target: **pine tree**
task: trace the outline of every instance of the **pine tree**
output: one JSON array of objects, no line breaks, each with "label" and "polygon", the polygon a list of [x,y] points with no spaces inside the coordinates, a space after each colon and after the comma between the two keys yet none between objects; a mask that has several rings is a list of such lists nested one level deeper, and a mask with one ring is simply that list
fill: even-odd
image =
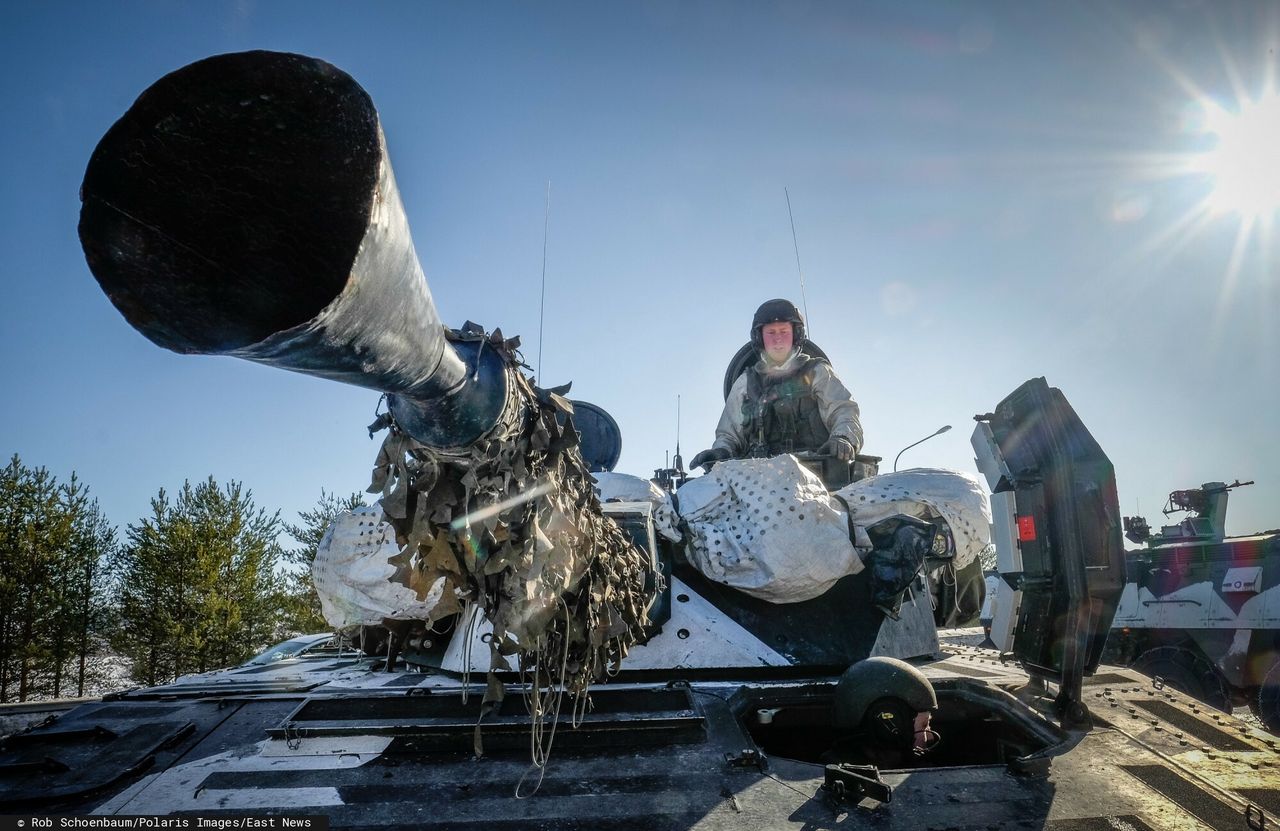
[{"label": "pine tree", "polygon": [[116,568],[120,579],[118,610],[119,624],[112,642],[116,649],[133,660],[133,680],[150,686],[175,675],[167,645],[178,637],[178,626],[171,609],[184,607],[185,587],[174,562],[168,555],[173,550],[168,538],[174,535],[176,521],[165,490],[161,489],[151,502],[152,516],[126,528],[127,543],[121,550]]},{"label": "pine tree", "polygon": [[15,454],[0,474],[0,701],[63,696],[73,688],[83,695],[91,651],[100,651],[106,592],[105,566],[114,545],[114,532],[74,472],[68,484],[60,484],[45,468],[28,469]]},{"label": "pine tree", "polygon": [[15,532],[8,541],[12,546],[11,573],[15,579],[15,590],[9,623],[8,642],[13,663],[9,680],[17,686],[17,701],[24,701],[43,693],[44,672],[52,664],[50,628],[56,625],[58,555],[68,533],[69,524],[59,511],[59,490],[55,479],[45,468],[27,469],[15,456],[10,463],[17,476],[16,516],[12,517]]},{"label": "pine tree", "polygon": [[[110,525],[95,499],[86,501],[78,512],[69,547],[69,574],[74,578],[67,594],[67,603],[63,615],[65,630],[74,640],[74,666],[69,668],[73,675],[76,696],[85,697],[89,683],[101,681],[105,668],[101,661],[89,662],[89,656],[103,654],[106,650],[106,633],[110,631],[112,610],[108,600],[111,583],[110,564],[114,561],[117,548],[116,529]],[[66,694],[60,690],[55,695]]]},{"label": "pine tree", "polygon": [[26,521],[28,495],[24,487],[26,471],[16,453],[0,474],[0,702],[11,702],[10,692],[17,655],[16,632],[18,628],[20,585],[24,576],[21,567],[20,546]]},{"label": "pine tree", "polygon": [[120,603],[117,647],[134,659],[134,679],[149,685],[161,684],[185,673],[235,665],[267,645],[273,637],[278,617],[278,582],[273,571],[282,554],[275,540],[280,528],[279,517],[255,506],[251,493],[234,481],[221,490],[212,477],[197,485],[186,482],[172,505],[163,489],[152,501],[152,516],[128,527],[128,542],[119,561]]}]

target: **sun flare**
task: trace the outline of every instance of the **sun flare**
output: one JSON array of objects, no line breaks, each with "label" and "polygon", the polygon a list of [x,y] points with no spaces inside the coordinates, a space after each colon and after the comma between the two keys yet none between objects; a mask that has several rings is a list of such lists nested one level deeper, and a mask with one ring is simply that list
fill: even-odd
[{"label": "sun flare", "polygon": [[1280,95],[1270,92],[1255,101],[1241,101],[1238,111],[1230,112],[1214,101],[1201,101],[1205,114],[1204,130],[1216,140],[1216,146],[1193,159],[1193,169],[1211,176],[1212,187],[1205,204],[1215,214],[1236,213],[1245,221],[1268,218],[1280,205]]}]

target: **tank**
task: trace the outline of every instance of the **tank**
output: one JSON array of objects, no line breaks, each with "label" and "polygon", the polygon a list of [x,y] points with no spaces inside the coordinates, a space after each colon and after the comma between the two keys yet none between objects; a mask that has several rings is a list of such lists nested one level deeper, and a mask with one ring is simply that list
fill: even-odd
[{"label": "tank", "polygon": [[1247,705],[1271,732],[1280,734],[1280,600],[1280,530],[1228,537],[1224,530],[1230,491],[1253,483],[1236,481],[1231,483],[1215,482],[1170,493],[1163,515],[1183,517],[1153,533],[1144,517],[1124,517],[1127,539],[1144,547],[1127,552],[1128,577],[1108,643],[1108,659],[1115,664],[1129,665],[1222,711]]},{"label": "tank", "polygon": [[[718,828],[1062,828],[1260,827],[1280,811],[1277,741],[1132,670],[1099,664],[1125,579],[1114,471],[1062,393],[1037,377],[976,418],[973,448],[992,491],[993,527],[1013,545],[1000,583],[1012,592],[1009,654],[999,655],[939,635],[930,580],[965,533],[946,513],[892,514],[857,530],[801,463],[789,457],[756,462],[799,478],[868,561],[808,600],[767,600],[770,587],[708,578],[696,538],[672,533],[692,524],[700,490],[765,469],[729,466],[713,477],[662,476],[677,498],[650,480],[607,473],[614,440],[587,449],[612,421],[594,413],[590,430],[573,427],[578,410],[562,391],[542,390],[510,364],[511,340],[471,324],[446,330],[432,306],[409,242],[371,104],[351,78],[317,59],[260,52],[214,57],[160,80],[106,136],[87,172],[80,233],[92,271],[128,320],[156,342],[179,351],[225,353],[370,387],[396,397],[383,423],[398,453],[379,458],[386,475],[381,506],[335,524],[329,548],[398,563],[387,583],[410,592],[421,612],[357,627],[363,647],[223,670],[82,704],[5,738],[0,746],[0,804],[8,814],[110,817],[112,827]],[[858,762],[836,716],[845,671],[888,656],[909,660],[908,675],[934,688],[933,739],[888,761]],[[450,501],[436,490],[498,458],[546,472],[532,490],[470,487],[480,497]],[[534,528],[534,554],[557,550],[577,564],[564,578],[523,572],[500,552]],[[884,604],[881,553],[920,555],[906,585]],[[314,145],[279,141],[277,124],[300,126]],[[548,501],[561,503],[562,523],[542,525]],[[518,586],[525,603],[488,599]],[[850,484],[870,487],[890,473]]]}]

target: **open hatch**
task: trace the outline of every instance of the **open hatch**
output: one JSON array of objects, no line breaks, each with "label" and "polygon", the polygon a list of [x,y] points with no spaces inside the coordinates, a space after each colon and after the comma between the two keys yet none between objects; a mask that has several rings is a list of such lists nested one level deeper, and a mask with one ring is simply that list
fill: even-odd
[{"label": "open hatch", "polygon": [[[984,682],[966,678],[933,679],[939,705],[931,725],[942,738],[927,755],[903,766],[952,767],[976,765],[1005,765],[1017,773],[1033,767],[1036,760],[1070,739],[1069,734],[1006,691]],[[741,725],[765,755],[818,764],[829,763],[831,751],[841,739],[834,727],[835,684],[818,684],[781,688],[743,687],[730,701]]]},{"label": "open hatch", "polygon": [[978,423],[971,440],[979,465],[992,491],[992,510],[1000,576],[996,601],[1000,619],[991,634],[1000,650],[1012,652],[1031,676],[1059,685],[1054,710],[1065,725],[1087,725],[1090,716],[1081,698],[1082,678],[1096,669],[1125,581],[1125,563],[1114,468],[1059,389],[1049,387],[1043,377],[1029,380],[1003,400],[992,413],[974,417]]}]

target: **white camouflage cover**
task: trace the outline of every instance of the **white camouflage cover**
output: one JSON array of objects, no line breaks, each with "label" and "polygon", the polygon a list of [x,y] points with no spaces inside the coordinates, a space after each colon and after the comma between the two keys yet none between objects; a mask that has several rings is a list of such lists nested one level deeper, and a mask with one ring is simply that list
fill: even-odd
[{"label": "white camouflage cover", "polygon": [[990,541],[991,512],[989,498],[984,487],[974,476],[954,470],[927,468],[915,468],[880,475],[852,483],[836,492],[848,503],[855,525],[866,527],[895,515],[903,514],[924,519],[934,514],[945,520],[951,530],[956,548],[954,567],[961,569],[970,564]]},{"label": "white camouflage cover", "polygon": [[653,517],[656,531],[673,542],[680,542],[682,535],[677,526],[678,520],[669,495],[651,480],[627,474],[608,472],[593,472],[592,476],[596,483],[595,490],[601,502],[620,501],[649,502],[654,505]]},{"label": "white camouflage cover", "polygon": [[[677,525],[682,518],[690,533],[685,555],[704,576],[773,603],[801,602],[821,595],[843,576],[859,573],[870,545],[863,529],[891,516],[942,517],[951,528],[957,551],[954,565],[960,569],[971,563],[988,543],[991,517],[988,495],[976,478],[957,471],[921,468],[885,474],[856,482],[836,492],[848,503],[861,551],[850,541],[848,515],[813,473],[788,454],[770,459],[722,461],[709,474],[689,481],[677,491],[678,517],[671,497],[647,479],[622,474],[594,473],[600,500],[652,501],[657,531],[676,542],[682,537]],[[379,624],[384,618],[429,620],[443,599],[439,580],[421,599],[409,585],[413,575],[379,506],[340,514],[322,540],[312,570],[325,619],[337,628],[355,624]],[[564,530],[554,521],[536,535],[541,548],[572,549],[555,532]],[[519,605],[522,611],[547,605],[530,596]]]},{"label": "white camouflage cover", "polygon": [[788,454],[770,459],[720,462],[708,475],[689,481],[676,492],[680,511],[692,534],[686,556],[707,577],[773,603],[801,602],[821,595],[842,577],[860,572],[870,543],[863,529],[895,515],[944,519],[950,527],[956,547],[955,566],[958,570],[970,564],[988,543],[991,518],[989,498],[976,477],[946,469],[919,468],[863,479],[836,492],[849,505],[857,547],[849,541],[849,517],[814,474]]},{"label": "white camouflage cover", "polygon": [[[463,610],[453,592],[446,592],[443,578],[430,581],[414,565],[409,551],[401,550],[380,504],[337,515],[321,542],[311,569],[324,617],[336,629],[355,624],[381,624],[384,619],[432,621]],[[520,571],[504,572],[502,588],[508,601],[496,618],[497,629],[516,638],[519,643],[533,643],[548,618],[556,613],[561,594],[578,580],[588,561],[577,554],[583,549],[581,534],[557,495],[552,495],[532,522],[531,557],[520,562]],[[432,554],[448,562],[454,557],[441,537]],[[487,561],[496,573],[503,562],[499,551]]]},{"label": "white camouflage cover", "polygon": [[826,592],[839,578],[862,571],[863,563],[849,536],[846,514],[831,497],[819,479],[790,455],[766,459],[751,459],[720,462],[709,474],[686,482],[677,492],[678,507],[690,533],[686,556],[707,577],[776,604],[809,600]]},{"label": "white camouflage cover", "polygon": [[344,512],[336,517],[319,544],[312,572],[323,615],[328,623],[337,629],[356,624],[379,625],[384,618],[403,619],[426,619],[441,600],[442,590],[441,581],[436,582],[424,599],[419,600],[416,592],[405,585],[406,577],[401,573],[407,566],[407,557],[403,556],[396,542],[394,530],[385,520],[380,506],[372,506]]}]

